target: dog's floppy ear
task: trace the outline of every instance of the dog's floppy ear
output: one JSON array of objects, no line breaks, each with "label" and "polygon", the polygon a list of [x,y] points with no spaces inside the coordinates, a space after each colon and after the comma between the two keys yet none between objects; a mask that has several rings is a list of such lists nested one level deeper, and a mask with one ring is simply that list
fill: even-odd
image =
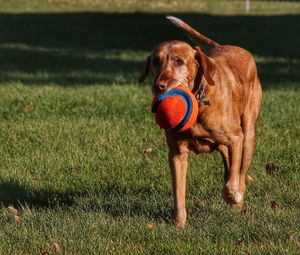
[{"label": "dog's floppy ear", "polygon": [[200,78],[199,72],[201,72],[204,76],[206,80],[209,85],[214,86],[215,84],[214,80],[212,78],[215,72],[215,66],[214,64],[209,57],[205,55],[199,47],[195,47],[196,51],[195,57],[199,65],[199,68],[198,73],[196,78]]},{"label": "dog's floppy ear", "polygon": [[150,68],[151,60],[151,56],[148,56],[146,60],[145,67],[144,66],[144,71],[140,77],[139,76],[138,82],[140,83],[144,82],[144,81],[146,78],[149,72]]}]

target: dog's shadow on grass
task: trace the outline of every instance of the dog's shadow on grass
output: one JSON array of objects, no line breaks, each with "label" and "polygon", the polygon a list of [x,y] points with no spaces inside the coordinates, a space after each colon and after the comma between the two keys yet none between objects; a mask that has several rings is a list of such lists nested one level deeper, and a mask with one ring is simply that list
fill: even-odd
[{"label": "dog's shadow on grass", "polygon": [[72,206],[74,203],[74,198],[79,195],[72,192],[61,192],[55,191],[48,189],[35,189],[25,185],[16,180],[11,179],[4,181],[0,182],[0,203],[4,206],[13,206],[15,207],[26,206],[38,208],[50,208],[56,206],[62,205],[67,206]]},{"label": "dog's shadow on grass", "polygon": [[64,209],[71,208],[88,211],[92,211],[106,214],[113,218],[132,217],[138,217],[143,216],[154,221],[169,222],[172,220],[171,204],[162,204],[156,208],[154,208],[147,203],[145,199],[155,200],[155,197],[159,194],[150,194],[148,188],[141,190],[141,189],[127,193],[120,187],[112,186],[114,187],[107,186],[104,188],[97,188],[93,190],[81,191],[65,191],[61,192],[56,190],[39,188],[32,187],[17,180],[11,179],[0,182],[0,204],[5,207],[12,206],[16,208],[30,208],[47,210],[48,209]]}]

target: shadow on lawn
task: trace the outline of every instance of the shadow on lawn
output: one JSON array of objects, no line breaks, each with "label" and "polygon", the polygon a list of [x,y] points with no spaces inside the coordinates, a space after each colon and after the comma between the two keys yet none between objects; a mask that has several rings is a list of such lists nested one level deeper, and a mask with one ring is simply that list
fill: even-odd
[{"label": "shadow on lawn", "polygon": [[0,182],[0,203],[5,206],[11,206],[18,207],[26,205],[30,207],[41,208],[50,208],[58,205],[71,206],[75,203],[75,197],[79,195],[73,192],[69,192],[67,193],[54,191],[45,189],[39,190],[35,190],[28,187],[15,180],[8,180]]},{"label": "shadow on lawn", "polygon": [[[162,41],[176,39],[188,41],[184,34],[167,22],[163,14],[129,13],[122,14],[112,13],[64,13],[58,14],[52,13],[38,14],[32,13],[30,14],[0,14],[0,58],[0,81],[5,82],[14,82],[19,81],[25,84],[37,84],[42,85],[51,83],[66,86],[101,84],[121,84],[136,83],[136,79],[143,68],[143,60],[147,53],[156,45]],[[204,34],[222,44],[231,44],[244,47],[259,57],[258,62],[258,67],[262,83],[266,88],[270,87],[283,86],[285,81],[291,83],[300,81],[300,47],[300,15],[266,16],[223,16],[188,13],[175,14],[189,23]]]},{"label": "shadow on lawn", "polygon": [[145,216],[154,220],[167,222],[171,220],[171,205],[160,204],[157,208],[149,207],[144,202],[148,200],[154,201],[160,195],[150,191],[148,187],[133,189],[123,188],[114,183],[105,185],[105,187],[87,191],[73,191],[61,192],[48,189],[36,189],[25,185],[16,180],[12,179],[0,182],[0,204],[5,207],[12,206],[16,208],[26,207],[38,209],[59,208],[68,208],[73,207],[83,209],[83,210],[104,212],[114,218],[123,217],[128,217]]},{"label": "shadow on lawn", "polygon": [[[88,191],[74,191],[60,192],[49,189],[34,189],[21,183],[16,180],[12,179],[0,182],[0,205],[7,207],[12,205],[16,208],[26,207],[38,209],[74,208],[84,210],[104,213],[113,218],[132,217],[144,217],[157,222],[171,223],[173,219],[173,208],[171,191],[167,189],[162,193],[161,191],[153,191],[149,186],[139,187],[117,185],[115,182],[109,183],[100,188],[92,189]],[[216,198],[220,192],[219,188],[215,187],[206,194],[202,194],[201,204],[196,200],[194,204],[189,205],[189,215],[195,214],[198,218],[205,210],[202,204],[209,204],[211,200]],[[163,197],[164,199],[156,200]]]}]

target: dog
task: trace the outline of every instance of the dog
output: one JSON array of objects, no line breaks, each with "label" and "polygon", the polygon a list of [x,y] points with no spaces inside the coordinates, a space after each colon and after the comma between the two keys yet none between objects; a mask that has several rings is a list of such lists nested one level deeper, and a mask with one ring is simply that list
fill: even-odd
[{"label": "dog", "polygon": [[203,35],[178,18],[171,16],[167,16],[168,20],[187,34],[191,41],[197,45],[194,49],[188,43],[176,40],[164,42],[155,47],[147,58],[144,71],[138,80],[141,84],[150,72],[154,75],[152,90],[155,95],[165,92],[177,86],[183,86],[191,90],[198,100],[199,112],[196,122],[192,127],[185,131],[179,132],[172,130],[165,131],[166,139],[169,151],[169,164],[172,176],[172,185],[174,201],[174,212],[175,224],[179,227],[185,227],[187,216],[185,199],[186,195],[186,175],[188,166],[187,159],[190,152],[197,154],[203,152],[208,153],[216,150],[221,153],[224,164],[224,177],[225,183],[222,193],[224,200],[237,208],[242,208],[246,189],[246,174],[253,156],[255,145],[255,132],[262,96],[262,90],[254,59],[251,53],[240,47],[228,45],[221,45]]}]

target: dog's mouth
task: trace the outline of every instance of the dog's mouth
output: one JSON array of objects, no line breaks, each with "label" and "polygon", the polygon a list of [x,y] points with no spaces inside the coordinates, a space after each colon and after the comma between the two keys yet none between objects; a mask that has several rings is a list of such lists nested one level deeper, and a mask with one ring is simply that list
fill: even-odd
[{"label": "dog's mouth", "polygon": [[165,93],[178,86],[179,85],[171,85],[173,86],[169,86],[164,89],[160,89],[155,86],[153,86],[153,91],[154,95],[159,95]]},{"label": "dog's mouth", "polygon": [[152,87],[153,94],[156,96],[157,95],[161,95],[159,94],[165,93],[175,88],[176,87],[181,86],[187,88],[189,87],[185,84],[183,84],[176,80],[177,81],[172,81],[168,83],[165,87],[165,88],[162,89],[158,87],[158,86],[154,84]]}]

